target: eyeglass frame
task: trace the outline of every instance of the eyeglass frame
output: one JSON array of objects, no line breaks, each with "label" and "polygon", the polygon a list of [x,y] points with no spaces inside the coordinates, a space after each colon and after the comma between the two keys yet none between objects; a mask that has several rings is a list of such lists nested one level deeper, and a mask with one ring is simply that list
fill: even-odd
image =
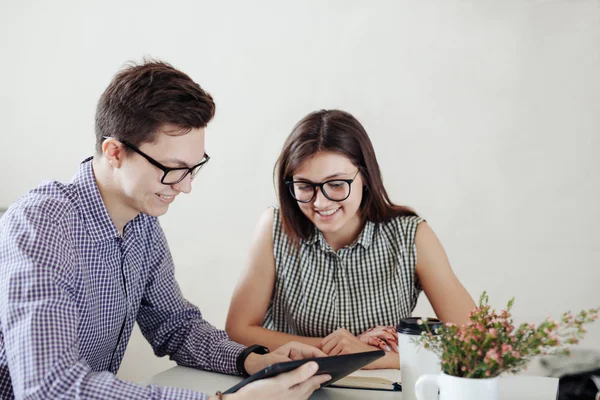
[{"label": "eyeglass frame", "polygon": [[[191,179],[193,179],[204,165],[210,160],[210,156],[206,153],[204,153],[204,158],[201,162],[197,164],[192,167],[178,167],[174,168],[165,166],[140,150],[138,147],[124,140],[110,136],[103,136],[104,139],[114,139],[118,141],[128,148],[132,150],[137,153],[143,157],[154,166],[158,168],[163,171],[163,176],[161,179],[161,183],[165,185],[174,185],[179,183],[185,179],[189,173],[191,175]],[[164,180],[170,171],[187,170],[186,174],[183,174],[181,178],[175,182],[169,183],[165,183]],[[198,168],[196,172],[192,172],[197,168]]]},{"label": "eyeglass frame", "polygon": [[[321,192],[328,199],[335,202],[340,202],[345,201],[349,197],[351,193],[352,183],[354,182],[360,171],[360,167],[352,179],[332,179],[325,181],[321,183],[315,183],[307,181],[299,180],[301,181],[286,181],[283,183],[287,184],[291,195],[293,199],[300,203],[304,204],[309,203],[313,201],[317,194],[317,188],[320,188]],[[349,190],[347,195],[344,199],[338,200],[333,199],[328,196],[325,190],[323,190],[323,186],[331,182],[335,182],[336,181],[340,181],[344,182],[348,184]],[[313,196],[309,200],[305,201],[298,200],[295,196],[293,190],[293,185],[296,183],[303,183],[312,186],[313,190]]]}]

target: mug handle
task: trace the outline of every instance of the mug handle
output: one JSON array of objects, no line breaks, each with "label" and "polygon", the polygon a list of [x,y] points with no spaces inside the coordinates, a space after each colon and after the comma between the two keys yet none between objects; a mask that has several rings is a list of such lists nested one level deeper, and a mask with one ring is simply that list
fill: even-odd
[{"label": "mug handle", "polygon": [[419,377],[415,385],[415,389],[416,395],[417,400],[427,400],[424,393],[424,385],[431,384],[435,384],[439,389],[440,385],[439,378],[441,375],[426,374],[428,375],[423,375]]}]

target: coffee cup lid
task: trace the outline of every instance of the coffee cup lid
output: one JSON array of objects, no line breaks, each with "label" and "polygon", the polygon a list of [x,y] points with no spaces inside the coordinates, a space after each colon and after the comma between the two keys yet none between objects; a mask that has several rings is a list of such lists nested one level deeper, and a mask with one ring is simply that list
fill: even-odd
[{"label": "coffee cup lid", "polygon": [[[426,325],[427,325],[432,334],[436,335],[435,330],[443,326],[443,322],[439,320],[434,318],[430,318],[426,320],[420,317],[411,317],[402,319],[396,327],[396,331],[402,334],[417,335],[421,335],[422,332],[427,332]],[[420,325],[419,322],[421,319],[422,323]]]}]

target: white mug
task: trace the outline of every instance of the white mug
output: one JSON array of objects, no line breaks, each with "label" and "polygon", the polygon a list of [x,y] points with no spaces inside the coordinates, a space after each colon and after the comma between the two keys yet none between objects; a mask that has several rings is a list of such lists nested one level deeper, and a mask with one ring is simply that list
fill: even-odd
[{"label": "white mug", "polygon": [[416,396],[416,400],[429,400],[426,394],[425,390],[430,388],[439,389],[440,395],[439,400],[498,400],[498,378],[478,379],[474,379],[455,377],[443,373],[434,375],[423,375],[417,381],[415,386]]},{"label": "white mug", "polygon": [[[424,320],[422,324],[417,323],[422,318],[410,317],[401,320],[396,328],[398,335],[398,346],[400,361],[400,366],[402,390],[402,396],[403,400],[416,400],[415,389],[415,384],[420,376],[427,374],[434,374],[442,372],[438,356],[418,343],[413,343],[421,336],[422,332],[426,332],[425,324],[426,322],[431,332],[435,334],[435,329],[441,327],[442,323],[438,320],[434,319]],[[438,389],[432,386],[427,388],[424,393],[426,396],[424,400],[438,400]]]}]

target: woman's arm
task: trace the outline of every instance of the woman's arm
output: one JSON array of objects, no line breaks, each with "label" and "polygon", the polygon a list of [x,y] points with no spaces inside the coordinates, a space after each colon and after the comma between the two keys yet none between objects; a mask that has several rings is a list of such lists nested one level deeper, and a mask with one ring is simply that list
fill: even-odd
[{"label": "woman's arm", "polygon": [[442,245],[433,231],[426,222],[418,224],[415,241],[417,252],[417,259],[416,272],[421,285],[437,316],[441,321],[463,324],[469,322],[469,314],[475,307],[474,301],[455,275],[451,267],[447,256]]},{"label": "woman's arm", "polygon": [[250,250],[246,269],[235,288],[230,305],[226,323],[226,331],[233,340],[245,345],[260,344],[268,347],[271,351],[291,341],[296,341],[317,347],[321,342],[322,338],[313,338],[298,336],[271,330],[261,327],[272,296],[276,277],[275,272],[275,262],[273,250],[273,209],[269,208],[262,215],[259,221]]}]

